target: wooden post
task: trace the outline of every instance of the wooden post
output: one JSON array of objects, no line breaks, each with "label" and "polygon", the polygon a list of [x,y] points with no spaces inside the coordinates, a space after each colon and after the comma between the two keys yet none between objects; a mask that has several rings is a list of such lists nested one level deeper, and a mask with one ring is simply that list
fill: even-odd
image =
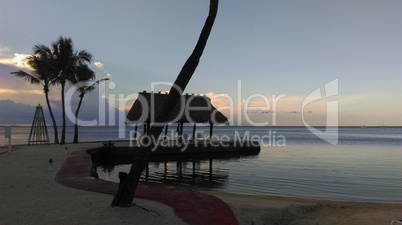
[{"label": "wooden post", "polygon": [[181,122],[180,125],[180,136],[184,135],[183,134],[183,124],[185,123]]},{"label": "wooden post", "polygon": [[135,130],[133,138],[135,141],[137,137],[138,124],[139,123],[136,123],[135,128]]},{"label": "wooden post", "polygon": [[168,139],[167,138],[168,128],[168,124],[166,124],[165,129],[165,133],[164,140]]},{"label": "wooden post", "polygon": [[147,124],[147,133],[145,134],[148,134],[150,129],[150,121],[148,121]]},{"label": "wooden post", "polygon": [[179,176],[179,184],[181,183],[182,175],[182,163],[181,161],[177,161],[176,164],[176,169]]},{"label": "wooden post", "polygon": [[179,122],[178,125],[178,140],[182,141],[180,140],[182,140],[183,132],[183,122]]},{"label": "wooden post", "polygon": [[195,160],[196,159],[193,159],[192,162],[192,173],[193,171],[192,176],[192,183],[195,184],[196,176]]},{"label": "wooden post", "polygon": [[214,123],[210,122],[210,140],[212,138],[213,132],[213,124]]},{"label": "wooden post", "polygon": [[6,138],[10,139],[8,141],[8,152],[11,152],[11,132],[12,134],[11,130],[11,126],[6,126],[5,129],[5,138]]},{"label": "wooden post", "polygon": [[193,140],[197,139],[196,138],[195,136],[196,134],[196,123],[194,123],[193,128]]},{"label": "wooden post", "polygon": [[165,161],[164,164],[164,177],[163,175],[164,179],[163,177],[164,181],[167,179],[167,169],[168,171],[167,161]]},{"label": "wooden post", "polygon": [[212,164],[213,162],[211,157],[209,164],[209,175],[211,181],[212,179]]},{"label": "wooden post", "polygon": [[177,134],[179,140],[180,132],[180,124],[178,121],[177,128]]}]

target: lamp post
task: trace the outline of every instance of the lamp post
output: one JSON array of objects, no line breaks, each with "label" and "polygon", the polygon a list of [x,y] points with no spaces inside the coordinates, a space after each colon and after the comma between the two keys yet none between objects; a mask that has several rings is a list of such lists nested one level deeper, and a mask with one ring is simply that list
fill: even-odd
[{"label": "lamp post", "polygon": [[5,138],[8,138],[9,139],[8,146],[8,151],[11,152],[11,128],[12,127],[9,126],[5,127]]}]

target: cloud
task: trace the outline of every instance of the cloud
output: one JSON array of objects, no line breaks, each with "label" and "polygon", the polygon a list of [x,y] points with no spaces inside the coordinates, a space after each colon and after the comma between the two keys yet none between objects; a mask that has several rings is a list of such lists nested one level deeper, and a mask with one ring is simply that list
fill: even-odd
[{"label": "cloud", "polygon": [[0,93],[5,94],[5,93],[10,94],[38,94],[42,95],[44,93],[43,90],[24,90],[8,89],[0,89]]},{"label": "cloud", "polygon": [[103,63],[99,62],[95,62],[94,64],[95,66],[100,68],[103,69]]},{"label": "cloud", "polygon": [[[10,99],[16,103],[20,103],[35,106],[40,103],[42,105],[46,105],[45,97],[42,85],[33,85],[27,82],[20,78],[10,74],[12,72],[14,72],[20,69],[15,65],[8,65],[0,63],[0,100],[5,100]],[[60,100],[61,98],[60,94],[61,88],[60,86],[51,86],[50,89],[49,96],[50,100]],[[31,72],[26,69],[22,69],[29,73]]]},{"label": "cloud", "polygon": [[[0,124],[28,124],[32,123],[32,121],[36,108],[37,107],[29,105],[23,104],[18,104],[11,100],[0,100]],[[32,117],[28,116],[32,114]]]},{"label": "cloud", "polygon": [[100,62],[96,62],[94,63],[95,67],[96,67],[105,75],[110,79],[112,78],[112,74],[108,73],[104,68],[104,64]]},{"label": "cloud", "polygon": [[9,52],[11,50],[7,47],[0,47],[0,56],[3,56],[5,52]]},{"label": "cloud", "polygon": [[[102,125],[106,124],[113,125],[119,124],[119,121],[125,119],[125,113],[123,116],[114,106],[110,105],[108,101],[104,100],[104,108],[101,107],[98,93],[95,91],[85,95],[79,114],[79,119],[85,122],[96,121],[92,124],[100,123]],[[13,100],[8,99],[6,100],[0,100],[0,124],[32,124],[33,119],[38,101],[35,101],[35,105],[19,103],[17,103]],[[66,99],[66,110],[73,117],[66,117],[67,126],[71,126],[74,125],[74,116],[79,100],[78,93],[74,93],[71,99]],[[62,125],[62,110],[61,101],[57,100],[52,100],[50,101],[57,125]],[[52,121],[50,117],[46,103],[40,102],[43,107],[45,118],[47,125],[51,125]]]},{"label": "cloud", "polygon": [[204,95],[211,99],[211,102],[214,107],[219,109],[219,108],[227,106],[231,106],[230,105],[231,100],[233,102],[232,98],[227,94],[216,94],[211,91],[205,94]]},{"label": "cloud", "polygon": [[123,107],[117,107],[116,109],[120,111],[121,112],[129,112],[132,107],[132,105],[126,105]]},{"label": "cloud", "polygon": [[[271,107],[270,106],[270,102],[268,98],[262,98],[258,96],[259,97],[252,97],[244,101],[244,105],[247,107],[251,107],[255,109],[259,108],[264,109]],[[247,105],[245,105],[246,103],[247,101]]]},{"label": "cloud", "polygon": [[106,98],[107,101],[110,106],[110,107],[114,107],[120,111],[121,112],[127,112],[129,111],[136,100],[136,98],[129,98],[117,99],[113,99],[115,100],[114,105],[111,105],[110,103],[110,99],[108,99]]},{"label": "cloud", "polygon": [[27,54],[23,54],[15,53],[13,58],[2,58],[0,59],[0,63],[8,65],[12,65],[17,67],[20,68],[31,69],[31,68],[27,63],[28,58],[32,55]]}]

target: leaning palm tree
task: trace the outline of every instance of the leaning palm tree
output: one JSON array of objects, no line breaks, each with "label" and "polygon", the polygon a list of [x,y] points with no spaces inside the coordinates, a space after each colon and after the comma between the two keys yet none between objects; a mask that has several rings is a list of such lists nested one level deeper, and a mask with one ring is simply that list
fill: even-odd
[{"label": "leaning palm tree", "polygon": [[32,69],[32,75],[24,71],[20,70],[16,72],[12,72],[11,74],[16,76],[22,78],[31,84],[39,84],[43,86],[44,94],[45,92],[46,103],[51,117],[54,130],[54,143],[57,144],[59,143],[58,135],[57,126],[49,99],[49,87],[56,84],[57,77],[56,77],[53,69],[52,58],[53,60],[52,52],[46,46],[42,45],[36,45],[34,48],[34,55],[29,57],[27,63]]},{"label": "leaning palm tree", "polygon": [[[80,98],[79,103],[76,110],[75,115],[75,126],[73,143],[78,143],[78,114],[84,97],[86,93],[93,91],[97,86],[99,83],[110,80],[108,79],[110,78],[106,78],[98,80],[90,85],[79,85],[83,83],[82,82],[77,84],[80,86],[77,88],[80,93],[79,98]],[[81,68],[81,72],[86,74],[89,75],[93,74],[94,76],[94,72],[86,66],[86,67]]]},{"label": "leaning palm tree", "polygon": [[57,41],[52,43],[52,50],[54,57],[54,66],[57,73],[57,81],[61,86],[62,113],[62,130],[60,144],[65,144],[66,125],[65,102],[65,97],[64,92],[66,83],[69,82],[74,83],[74,81],[78,79],[77,76],[77,67],[82,64],[86,62],[91,62],[92,57],[90,53],[84,50],[78,51],[74,51],[73,44],[71,38],[66,38],[60,37]]},{"label": "leaning palm tree", "polygon": [[142,172],[145,168],[149,161],[151,153],[151,149],[157,144],[152,140],[159,136],[165,126],[164,122],[160,121],[169,121],[171,115],[170,115],[174,108],[178,103],[183,92],[195,71],[207,42],[210,33],[216,17],[218,6],[218,0],[210,0],[209,14],[206,20],[197,43],[192,53],[185,63],[183,67],[170,90],[168,97],[162,108],[162,112],[159,117],[150,129],[149,134],[146,135],[144,141],[148,140],[150,143],[149,147],[140,149],[140,150],[131,166],[129,173],[121,176],[120,184],[117,192],[112,202],[111,207],[115,206],[128,207],[132,205],[138,183]]}]

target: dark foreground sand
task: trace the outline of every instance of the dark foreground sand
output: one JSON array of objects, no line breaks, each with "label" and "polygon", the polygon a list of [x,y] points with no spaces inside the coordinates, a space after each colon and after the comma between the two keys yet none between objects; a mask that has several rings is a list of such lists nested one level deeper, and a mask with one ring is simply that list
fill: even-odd
[{"label": "dark foreground sand", "polygon": [[[15,224],[147,224],[185,224],[174,213],[173,209],[165,205],[156,202],[143,199],[135,199],[137,206],[129,208],[109,208],[112,196],[73,189],[57,184],[54,180],[55,175],[64,161],[72,151],[91,146],[99,146],[99,143],[88,143],[84,144],[52,145],[44,147],[32,147],[25,146],[18,150],[0,155],[0,225]],[[230,194],[215,192],[206,192],[224,200],[232,209],[240,224],[390,224],[393,219],[402,219],[402,204],[364,203],[330,201],[320,200],[310,200],[282,197]],[[53,170],[49,170],[49,158],[53,158]],[[65,153],[65,147],[68,147],[68,154]]]},{"label": "dark foreground sand", "polygon": [[338,201],[317,200],[299,199],[286,197],[264,196],[207,192],[224,200],[233,210],[240,224],[319,224],[348,224],[352,225],[363,224],[391,224],[392,219],[402,219],[402,204],[374,203],[346,202]]}]

